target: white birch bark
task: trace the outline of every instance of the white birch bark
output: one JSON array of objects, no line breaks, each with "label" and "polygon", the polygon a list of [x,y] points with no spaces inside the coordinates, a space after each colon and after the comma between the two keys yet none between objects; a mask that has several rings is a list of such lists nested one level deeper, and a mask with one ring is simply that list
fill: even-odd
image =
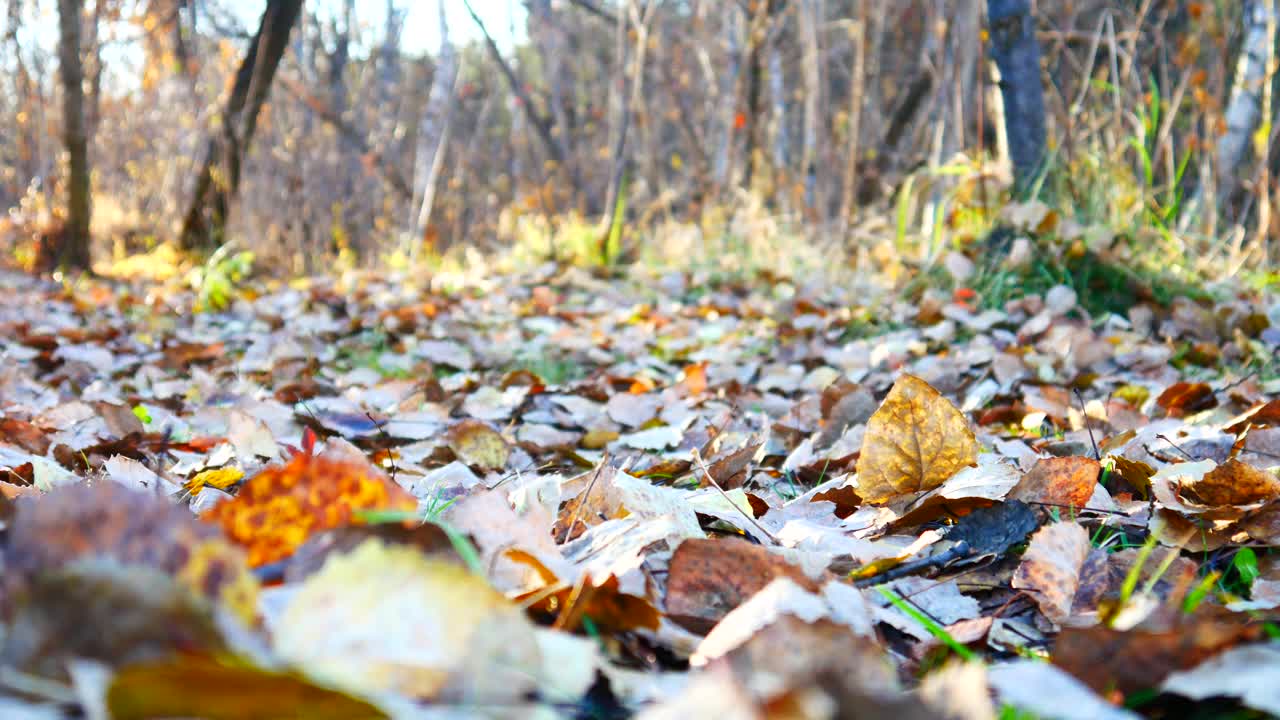
[{"label": "white birch bark", "polygon": [[1234,85],[1225,114],[1227,132],[1219,138],[1216,149],[1216,173],[1220,198],[1226,198],[1236,183],[1237,173],[1247,154],[1251,138],[1262,123],[1263,92],[1270,77],[1267,69],[1274,59],[1276,15],[1280,13],[1280,3],[1273,0],[1255,0],[1246,4],[1243,19],[1244,38],[1237,63]]},{"label": "white birch bark", "polygon": [[454,89],[458,73],[458,64],[456,52],[450,40],[445,6],[446,0],[437,0],[440,49],[424,116],[420,122],[416,142],[414,185],[414,198],[421,198],[412,224],[413,230],[410,257],[416,259],[429,222],[444,155],[447,149],[452,115]]}]

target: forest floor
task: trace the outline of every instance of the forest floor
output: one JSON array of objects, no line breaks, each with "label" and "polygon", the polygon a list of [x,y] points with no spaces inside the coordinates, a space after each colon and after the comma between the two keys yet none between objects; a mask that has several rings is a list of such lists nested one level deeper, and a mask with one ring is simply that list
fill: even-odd
[{"label": "forest floor", "polygon": [[236,285],[224,310],[195,312],[196,295],[164,288],[90,281],[66,286],[15,275],[0,275],[0,558],[0,714],[5,717],[608,718],[980,718],[1263,717],[1280,711],[1280,417],[1280,296],[1244,291],[1098,313],[1066,285],[989,308],[970,292],[873,301],[846,288],[801,286],[777,278],[735,283],[682,273],[601,275],[547,267],[444,289],[384,276]]}]

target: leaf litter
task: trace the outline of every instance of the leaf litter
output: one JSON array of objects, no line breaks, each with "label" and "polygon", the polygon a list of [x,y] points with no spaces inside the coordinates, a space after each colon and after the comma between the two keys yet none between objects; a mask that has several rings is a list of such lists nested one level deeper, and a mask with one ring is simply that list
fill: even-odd
[{"label": "leaf litter", "polygon": [[[547,268],[446,288],[363,274],[258,288],[224,312],[192,314],[193,298],[173,288],[112,285],[70,288],[4,275],[12,299],[0,307],[0,561],[0,697],[35,716],[105,711],[110,717],[707,717],[1010,717],[1135,717],[1242,708],[1274,714],[1280,611],[1280,382],[1242,369],[1278,350],[1260,330],[1280,323],[1277,297],[1237,295],[1201,312],[1144,306],[1129,317],[1088,318],[1066,288],[980,312],[953,298],[927,296],[916,304],[783,281],[746,287],[700,277],[601,279],[579,271]],[[1211,335],[1238,364],[1211,371],[1181,362],[1178,351]],[[871,338],[850,330],[869,306],[895,330]]]}]

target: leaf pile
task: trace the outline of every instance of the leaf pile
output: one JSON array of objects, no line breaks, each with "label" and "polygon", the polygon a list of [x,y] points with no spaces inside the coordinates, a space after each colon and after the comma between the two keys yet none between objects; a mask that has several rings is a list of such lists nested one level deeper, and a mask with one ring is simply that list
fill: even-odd
[{"label": "leaf pile", "polygon": [[[1226,297],[1214,306],[1135,307],[1127,317],[1090,317],[1070,293],[1017,299],[998,312],[927,293],[917,304],[783,281],[744,287],[687,274],[611,279],[548,268],[441,289],[415,288],[404,278],[361,276],[258,287],[220,313],[191,313],[199,298],[163,288],[93,285],[71,289],[0,275],[0,562],[0,707],[41,717],[106,708],[112,717],[711,717],[963,716],[1128,717],[1240,711],[1280,714],[1270,682],[1280,670],[1280,489],[1280,382],[1275,378],[1280,302],[1272,295]],[[1213,340],[1221,365],[1196,367],[1186,349]]]}]

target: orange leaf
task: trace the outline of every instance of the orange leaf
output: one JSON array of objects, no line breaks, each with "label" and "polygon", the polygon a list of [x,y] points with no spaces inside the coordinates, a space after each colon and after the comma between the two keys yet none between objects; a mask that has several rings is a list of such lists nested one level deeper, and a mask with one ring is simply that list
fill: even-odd
[{"label": "orange leaf", "polygon": [[1030,503],[1043,503],[1056,506],[1079,508],[1085,507],[1093,494],[1101,471],[1101,464],[1092,458],[1082,457],[1054,457],[1039,459],[1009,496]]},{"label": "orange leaf", "polygon": [[706,360],[686,366],[683,371],[683,377],[679,384],[688,395],[697,395],[706,391],[708,383],[706,374],[707,364]]},{"label": "orange leaf", "polygon": [[354,516],[356,511],[377,509],[416,510],[417,500],[370,464],[302,453],[285,464],[270,466],[248,481],[234,499],[218,504],[201,519],[219,524],[226,535],[247,548],[250,566],[256,567],[287,558],[313,534],[325,529],[360,523]]}]

